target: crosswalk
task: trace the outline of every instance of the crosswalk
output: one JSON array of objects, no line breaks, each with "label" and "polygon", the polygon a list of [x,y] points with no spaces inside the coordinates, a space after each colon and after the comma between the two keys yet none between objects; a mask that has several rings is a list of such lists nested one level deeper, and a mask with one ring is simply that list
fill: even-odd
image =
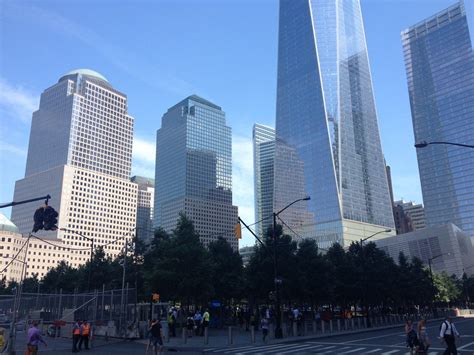
[{"label": "crosswalk", "polygon": [[[362,345],[352,344],[340,344],[324,342],[306,341],[308,342],[290,343],[284,343],[269,345],[253,345],[230,348],[211,348],[203,350],[208,353],[243,355],[248,354],[273,354],[277,355],[296,354],[347,354],[351,355],[362,354],[385,355],[406,355],[410,354],[407,348],[400,346],[373,345],[367,344]],[[443,355],[444,349],[438,348],[432,348],[426,355]],[[466,351],[460,349],[459,354],[473,354],[472,350]]]}]

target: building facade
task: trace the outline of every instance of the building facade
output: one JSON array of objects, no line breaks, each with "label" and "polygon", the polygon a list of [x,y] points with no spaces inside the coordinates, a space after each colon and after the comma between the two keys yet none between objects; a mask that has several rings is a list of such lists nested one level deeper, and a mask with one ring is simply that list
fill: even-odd
[{"label": "building facade", "polygon": [[133,176],[131,179],[132,182],[136,183],[138,188],[137,199],[136,228],[136,234],[138,239],[148,244],[152,240],[154,235],[153,222],[154,185],[155,185],[154,179],[139,176]]},{"label": "building facade", "polygon": [[161,227],[168,231],[175,229],[180,212],[182,212],[193,221],[202,243],[206,246],[220,236],[224,238],[237,250],[238,242],[234,234],[234,227],[238,220],[238,208],[232,205],[232,145],[231,128],[226,125],[225,114],[220,107],[194,94],[173,106],[163,115],[161,128],[157,131],[154,215],[154,227]]},{"label": "building facade", "polygon": [[422,204],[417,204],[412,201],[406,201],[400,200],[398,201],[394,201],[394,209],[395,223],[397,231],[397,234],[400,234],[408,232],[425,228],[426,225],[425,220],[425,215],[424,208]]},{"label": "building facade", "polygon": [[[20,282],[22,276],[23,268],[27,267],[23,276],[32,277],[35,273],[40,280],[52,268],[56,267],[60,261],[68,261],[68,253],[62,240],[54,239],[50,239],[46,242],[33,238],[28,241],[28,237],[20,234],[18,228],[4,216],[0,212],[0,278],[6,277],[7,282],[12,281]],[[28,247],[26,250],[26,242],[28,242]],[[18,253],[18,259],[14,258]]]},{"label": "building facade", "polygon": [[[67,246],[78,250],[70,250],[67,257],[70,265],[76,267],[89,260],[90,242],[80,235],[94,239],[95,246],[103,245],[106,255],[114,257],[119,254],[126,239],[134,237],[136,222],[137,194],[137,184],[130,182],[133,130],[133,118],[127,112],[127,96],[118,91],[99,73],[84,68],[70,72],[60,78],[58,83],[45,90],[41,96],[39,109],[33,113],[25,176],[15,184],[14,200],[21,200],[48,194],[52,197],[49,202],[59,213],[58,221],[59,227],[67,229],[47,232],[43,231],[38,232],[38,236],[62,241]],[[12,220],[23,235],[32,231],[34,213],[37,206],[25,204],[12,207]]]},{"label": "building facade", "polygon": [[359,0],[336,1],[332,0],[281,0],[280,4],[276,122],[276,135],[274,177],[274,210],[278,211],[296,199],[310,196],[311,200],[295,204],[279,216],[295,231],[302,236],[316,239],[320,247],[325,248],[336,242],[346,245],[352,241],[380,232],[377,237],[388,235],[384,231],[394,228],[392,209],[380,139],[367,50]]},{"label": "building facade", "polygon": [[[473,38],[474,28],[473,23],[474,13],[472,1],[459,1],[454,5],[410,27],[402,32],[402,37],[415,141],[460,143],[474,145],[474,66]],[[449,223],[453,223],[470,235],[474,235],[474,150],[456,146],[440,144],[417,149],[417,154],[427,226]]]},{"label": "building facade", "polygon": [[275,141],[275,129],[258,123],[253,126],[253,141],[254,175],[254,196],[255,216],[257,235],[262,236],[266,231],[268,226],[272,224],[273,202],[274,157]]},{"label": "building facade", "polygon": [[428,266],[430,258],[433,272],[439,273],[444,271],[450,275],[456,275],[459,279],[465,271],[468,275],[473,274],[472,263],[474,259],[474,239],[470,237],[456,226],[450,223],[449,224],[434,226],[399,235],[392,237],[376,240],[377,247],[384,251],[389,255],[397,262],[401,251],[410,259],[416,256]]}]

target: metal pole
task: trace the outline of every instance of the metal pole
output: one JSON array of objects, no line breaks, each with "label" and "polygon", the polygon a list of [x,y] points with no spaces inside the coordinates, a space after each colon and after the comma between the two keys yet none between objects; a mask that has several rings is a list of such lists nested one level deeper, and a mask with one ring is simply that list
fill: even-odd
[{"label": "metal pole", "polygon": [[278,274],[277,248],[276,224],[276,218],[277,214],[273,212],[273,232],[272,230],[273,238],[273,248],[274,253],[273,257],[274,261],[274,281],[276,301],[275,308],[276,317],[275,338],[279,339],[283,337],[281,326],[281,305],[279,285]]},{"label": "metal pole", "polygon": [[90,263],[88,279],[88,292],[90,292],[91,277],[92,271],[93,259],[93,255],[94,239],[92,238],[90,238],[91,246],[90,259]]},{"label": "metal pole", "polygon": [[125,286],[126,266],[126,261],[128,250],[128,244],[126,240],[125,245],[125,250],[123,264],[122,286],[121,299],[120,315],[119,320],[119,325],[120,333],[122,330],[122,318],[124,303],[124,294]]},{"label": "metal pole", "polygon": [[102,291],[102,296],[101,313],[101,321],[103,321],[104,317],[104,312],[105,296],[105,284],[103,284]]}]

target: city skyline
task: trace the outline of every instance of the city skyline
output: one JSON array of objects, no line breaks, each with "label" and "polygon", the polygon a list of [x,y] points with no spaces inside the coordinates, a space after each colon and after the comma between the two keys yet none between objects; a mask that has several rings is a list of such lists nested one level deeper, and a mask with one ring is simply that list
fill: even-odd
[{"label": "city skyline", "polygon": [[[200,81],[189,71],[177,72],[183,68],[183,62],[176,62],[175,66],[167,64],[170,74],[155,81],[154,76],[146,77],[151,72],[149,62],[142,63],[134,56],[125,56],[122,61],[113,58],[113,53],[123,53],[123,47],[113,40],[108,44],[102,40],[108,37],[108,31],[97,25],[102,13],[111,10],[106,6],[98,6],[97,15],[91,16],[92,27],[84,27],[78,18],[70,17],[69,7],[41,5],[3,4],[9,11],[4,11],[5,25],[2,29],[3,41],[2,48],[9,51],[18,63],[14,63],[8,58],[4,58],[1,73],[0,123],[4,128],[1,138],[1,162],[10,166],[9,171],[2,173],[1,202],[12,199],[13,182],[23,176],[29,121],[41,89],[50,84],[50,79],[76,67],[87,67],[99,71],[128,93],[130,98],[130,110],[135,117],[137,126],[134,144],[134,161],[132,173],[152,177],[154,146],[152,132],[159,128],[158,118],[162,111],[180,96],[196,93],[213,99],[226,107],[229,123],[234,129],[234,154],[237,158],[234,167],[234,185],[235,201],[243,218],[252,222],[254,217],[252,185],[253,181],[252,165],[251,127],[256,121],[272,126],[274,121],[275,89],[276,58],[277,2],[261,1],[252,4],[254,10],[245,22],[254,39],[244,35],[244,43],[229,33],[237,48],[250,45],[258,49],[257,43],[269,43],[262,50],[254,51],[251,57],[241,56],[241,65],[259,68],[258,84],[252,81],[248,83],[231,78],[246,104],[244,108],[236,103],[238,96],[234,90],[226,97],[216,74],[220,72],[226,73],[226,69],[220,65],[201,66],[209,79],[205,86],[195,84]],[[384,149],[387,160],[394,170],[394,190],[397,199],[403,198],[421,202],[414,150],[411,146],[413,142],[413,135],[407,114],[409,111],[404,73],[393,86],[401,93],[400,98],[393,103],[388,89],[380,90],[376,87],[393,75],[380,69],[380,63],[389,60],[378,50],[372,50],[382,39],[378,38],[375,29],[382,23],[386,25],[390,40],[384,39],[384,52],[396,54],[395,68],[403,67],[399,37],[401,29],[450,5],[453,1],[421,1],[406,5],[412,9],[401,24],[388,15],[395,6],[389,2],[362,1],[362,9],[366,25],[370,58],[378,70],[374,70],[375,91],[381,124],[382,143],[390,147],[396,140],[408,154],[404,161],[396,160],[394,152]],[[71,58],[67,51],[62,51],[62,60],[52,67],[43,65],[44,60],[53,60],[49,53],[44,53],[33,63],[23,61],[22,48],[11,47],[19,40],[28,43],[36,37],[24,23],[25,19],[39,25],[35,31],[44,38],[63,24],[67,30],[57,38],[58,48],[67,47],[73,43],[80,48],[90,48],[95,57],[85,55],[83,59]],[[227,7],[214,6],[213,11],[237,17],[251,3],[231,2]],[[401,140],[391,136],[398,121],[393,118],[398,115],[400,103],[405,107],[404,120],[404,136]],[[169,15],[176,15],[183,9],[169,4],[165,8]],[[113,12],[119,17],[131,9],[124,5]],[[198,27],[199,36],[212,38],[212,34]],[[159,43],[160,50],[173,45],[166,39]],[[19,25],[24,26],[15,36],[5,37]],[[243,245],[253,244],[253,239],[247,235],[242,241]],[[263,19],[268,26],[262,28],[256,18]],[[223,31],[233,31],[232,27],[221,24]],[[196,7],[191,4],[185,11],[196,12]],[[77,13],[81,12],[80,5],[71,4]],[[154,102],[152,108],[144,100]],[[216,58],[221,61],[226,52]],[[165,26],[165,19],[158,25]],[[240,90],[249,86],[250,91]],[[32,42],[31,50],[37,50]],[[150,87],[154,88],[154,93],[150,92]]]}]

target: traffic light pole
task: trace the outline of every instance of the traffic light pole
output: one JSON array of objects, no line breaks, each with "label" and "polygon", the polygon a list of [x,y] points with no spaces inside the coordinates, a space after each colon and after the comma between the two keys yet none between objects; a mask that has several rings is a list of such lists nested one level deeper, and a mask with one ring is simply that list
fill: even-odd
[{"label": "traffic light pole", "polygon": [[13,201],[9,203],[0,205],[0,208],[4,208],[18,205],[32,202],[41,200],[45,200],[47,201],[52,198],[51,197],[48,193],[48,195],[41,197],[25,200],[14,202],[16,201]]}]

